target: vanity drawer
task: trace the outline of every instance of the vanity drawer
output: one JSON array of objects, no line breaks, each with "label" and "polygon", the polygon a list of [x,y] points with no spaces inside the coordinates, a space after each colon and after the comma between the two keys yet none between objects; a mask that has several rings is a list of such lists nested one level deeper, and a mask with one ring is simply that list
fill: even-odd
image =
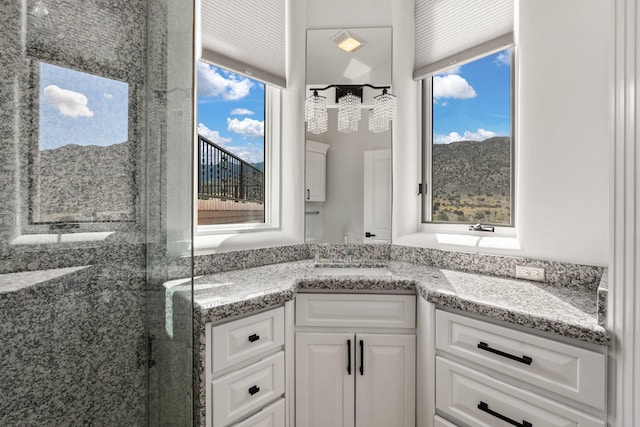
[{"label": "vanity drawer", "polygon": [[211,327],[210,341],[211,355],[211,371],[215,373],[241,362],[269,351],[284,346],[284,307],[276,309],[254,315],[234,321]]},{"label": "vanity drawer", "polygon": [[212,393],[213,426],[226,426],[248,414],[275,400],[284,394],[284,352],[281,351],[258,362],[248,367],[216,379],[211,383]]},{"label": "vanity drawer", "polygon": [[544,427],[604,427],[607,423],[589,415],[531,392],[504,383],[466,367],[438,356],[436,360],[436,410],[443,412],[467,425],[486,427],[506,426],[511,425]]},{"label": "vanity drawer", "polygon": [[434,418],[434,427],[457,427],[456,425],[436,415]]},{"label": "vanity drawer", "polygon": [[233,425],[233,427],[285,427],[285,401],[283,397],[274,403],[264,408],[258,413],[254,415],[242,422]]},{"label": "vanity drawer", "polygon": [[605,355],[603,354],[481,321],[451,313],[437,310],[436,317],[436,349],[449,353],[558,394],[591,406],[599,410],[605,410],[606,370]]},{"label": "vanity drawer", "polygon": [[297,294],[296,299],[296,326],[355,327],[398,328],[415,328],[416,318],[416,304],[415,295],[363,294]]}]

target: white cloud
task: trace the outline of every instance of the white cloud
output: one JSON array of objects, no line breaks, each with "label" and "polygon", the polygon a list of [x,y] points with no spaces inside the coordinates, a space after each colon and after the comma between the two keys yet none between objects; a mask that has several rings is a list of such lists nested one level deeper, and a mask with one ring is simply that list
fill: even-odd
[{"label": "white cloud", "polygon": [[227,149],[240,158],[245,161],[252,164],[258,163],[264,161],[264,157],[263,152],[260,148],[248,145],[244,146],[227,147]]},{"label": "white cloud", "polygon": [[233,115],[251,115],[255,114],[254,112],[248,109],[244,108],[236,108],[232,110],[230,114]]},{"label": "white cloud", "polygon": [[104,98],[111,100],[109,99],[113,99],[114,96],[112,94],[108,93],[105,93],[103,94]]},{"label": "white cloud", "polygon": [[476,132],[466,131],[461,135],[456,132],[452,132],[447,135],[440,135],[434,134],[433,140],[434,144],[447,144],[458,141],[483,141],[490,138],[497,136],[496,132],[491,131],[479,128]]},{"label": "white cloud", "polygon": [[199,123],[197,128],[198,134],[210,140],[210,141],[219,145],[224,145],[232,141],[232,138],[227,138],[220,136],[219,131],[212,130],[207,127],[203,124]]},{"label": "white cloud", "polygon": [[511,63],[511,50],[509,49],[510,50],[506,50],[499,53],[493,62],[497,65],[499,66],[504,65],[510,65]]},{"label": "white cloud", "polygon": [[223,73],[227,75],[225,76],[209,65],[200,61],[198,65],[198,91],[200,96],[207,97],[214,97],[221,96],[226,100],[238,100],[247,96],[254,85],[248,78],[242,78],[233,73]]},{"label": "white cloud", "polygon": [[473,88],[465,79],[458,75],[454,74],[444,75],[445,76],[440,75],[433,78],[433,95],[434,99],[441,98],[470,99],[476,97],[477,94]]},{"label": "white cloud", "polygon": [[233,119],[227,118],[228,130],[237,133],[246,137],[251,137],[255,138],[264,137],[264,121],[260,121],[244,117],[243,121],[236,118]]},{"label": "white cloud", "polygon": [[94,113],[88,108],[88,99],[84,94],[61,88],[55,85],[50,85],[44,88],[44,99],[47,103],[55,108],[64,116],[76,118],[79,117],[93,117]]}]

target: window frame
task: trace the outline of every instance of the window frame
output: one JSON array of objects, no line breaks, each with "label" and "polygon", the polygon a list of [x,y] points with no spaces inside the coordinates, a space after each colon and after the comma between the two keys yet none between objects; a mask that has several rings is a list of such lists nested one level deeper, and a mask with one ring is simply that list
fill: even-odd
[{"label": "window frame", "polygon": [[[281,199],[280,194],[281,172],[281,154],[282,118],[282,90],[262,80],[265,90],[265,125],[264,148],[265,176],[264,180],[265,190],[264,211],[265,223],[245,223],[206,225],[198,225],[198,152],[194,149],[193,186],[193,197],[194,207],[193,211],[194,235],[199,236],[244,233],[281,230]],[[197,143],[197,110],[194,114],[194,144]],[[233,69],[228,71],[236,73]]]},{"label": "window frame", "polygon": [[[420,232],[438,232],[475,235],[508,236],[516,236],[516,196],[517,192],[516,169],[517,162],[516,125],[516,71],[515,67],[516,47],[513,43],[509,46],[503,46],[499,49],[492,49],[467,60],[451,64],[445,68],[435,71],[419,81],[419,86],[421,101],[421,181],[419,194],[422,196],[420,204]],[[433,77],[438,74],[454,66],[460,66],[486,57],[506,49],[511,49],[510,62],[510,143],[511,147],[510,154],[510,197],[511,203],[509,224],[499,224],[483,223],[481,224],[494,226],[495,231],[491,233],[468,230],[472,222],[445,222],[433,221],[432,216],[433,193],[432,188],[433,181],[432,177],[433,169],[432,157],[433,139]]]},{"label": "window frame", "polygon": [[76,243],[80,242],[102,240],[112,234],[140,228],[142,209],[136,202],[132,204],[133,211],[130,219],[92,221],[86,220],[52,221],[33,222],[33,211],[35,178],[34,159],[39,155],[40,109],[39,93],[41,86],[40,64],[43,63],[128,84],[128,141],[133,143],[131,152],[135,154],[131,169],[133,174],[132,189],[134,193],[139,190],[136,183],[141,181],[139,159],[141,141],[135,137],[140,131],[136,123],[138,109],[144,99],[140,84],[131,80],[125,80],[113,69],[100,67],[91,63],[81,66],[53,58],[43,58],[36,56],[29,56],[25,70],[19,74],[26,98],[30,100],[20,107],[22,115],[31,127],[28,144],[21,144],[19,155],[26,166],[20,173],[18,192],[22,207],[14,217],[17,233],[11,244],[45,244],[71,242]]}]

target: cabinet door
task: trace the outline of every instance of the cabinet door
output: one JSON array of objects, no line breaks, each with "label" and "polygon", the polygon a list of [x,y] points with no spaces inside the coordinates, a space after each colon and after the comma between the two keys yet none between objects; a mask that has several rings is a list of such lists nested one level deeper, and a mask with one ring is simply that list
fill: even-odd
[{"label": "cabinet door", "polygon": [[311,151],[306,151],[305,181],[306,189],[305,200],[310,201],[325,202],[325,191],[326,155],[324,154]]},{"label": "cabinet door", "polygon": [[415,427],[415,335],[356,334],[357,349],[356,394],[356,427]]},{"label": "cabinet door", "polygon": [[[350,333],[296,333],[296,427],[354,427],[354,378],[355,372],[354,357],[354,335]],[[347,371],[351,366],[351,374]]]}]

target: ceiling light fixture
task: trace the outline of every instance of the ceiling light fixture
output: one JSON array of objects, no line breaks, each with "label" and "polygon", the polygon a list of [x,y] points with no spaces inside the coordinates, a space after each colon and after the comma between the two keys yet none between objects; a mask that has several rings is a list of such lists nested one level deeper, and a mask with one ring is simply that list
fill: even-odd
[{"label": "ceiling light fixture", "polygon": [[363,42],[358,40],[351,35],[347,30],[343,30],[334,36],[332,40],[339,48],[346,52],[353,52],[364,46]]},{"label": "ceiling light fixture", "polygon": [[318,95],[318,91],[322,91],[332,88],[336,88],[336,98],[338,105],[338,131],[346,134],[358,131],[358,122],[360,121],[363,95],[363,89],[367,87],[376,90],[382,90],[382,94],[375,96],[373,108],[369,110],[369,130],[376,133],[389,130],[389,123],[396,118],[397,101],[396,96],[388,92],[389,86],[373,86],[368,84],[360,85],[330,85],[323,88],[310,88],[313,94],[305,99],[305,119],[308,131],[316,134],[325,133],[328,129],[328,116],[325,97]]}]

